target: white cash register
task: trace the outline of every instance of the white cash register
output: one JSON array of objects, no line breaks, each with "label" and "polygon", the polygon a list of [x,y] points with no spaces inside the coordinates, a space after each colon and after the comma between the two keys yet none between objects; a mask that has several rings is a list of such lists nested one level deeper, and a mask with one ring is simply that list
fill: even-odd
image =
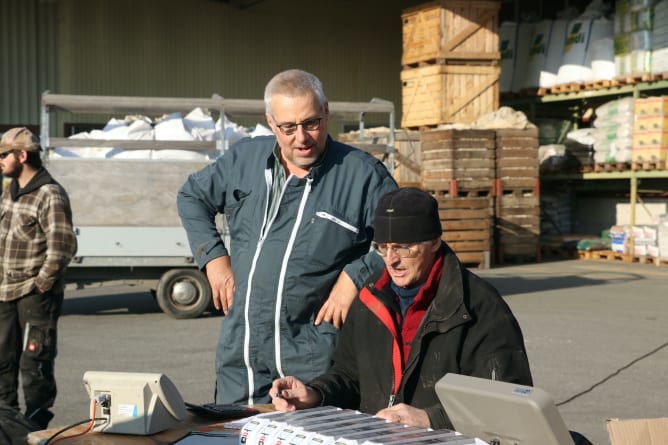
[{"label": "white cash register", "polygon": [[462,434],[482,439],[492,445],[573,445],[574,441],[551,397],[547,392],[539,388],[450,373],[439,380],[435,386],[436,393],[455,429]]}]

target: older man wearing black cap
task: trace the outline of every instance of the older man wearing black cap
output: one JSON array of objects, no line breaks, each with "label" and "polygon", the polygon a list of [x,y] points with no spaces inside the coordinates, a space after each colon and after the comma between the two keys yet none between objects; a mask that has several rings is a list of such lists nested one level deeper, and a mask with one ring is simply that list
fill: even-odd
[{"label": "older man wearing black cap", "polygon": [[382,276],[366,284],[352,305],[341,332],[331,370],[306,384],[291,376],[275,380],[271,389],[272,401],[278,410],[288,411],[322,405],[331,405],[359,410],[408,425],[436,428],[453,428],[445,407],[441,405],[434,389],[435,383],[448,372],[529,385],[533,384],[520,326],[508,306],[494,287],[462,266],[454,253],[441,238],[442,232],[437,201],[430,195],[416,188],[403,188],[388,193],[381,198],[375,212],[375,228],[373,248],[383,258],[386,268]]}]

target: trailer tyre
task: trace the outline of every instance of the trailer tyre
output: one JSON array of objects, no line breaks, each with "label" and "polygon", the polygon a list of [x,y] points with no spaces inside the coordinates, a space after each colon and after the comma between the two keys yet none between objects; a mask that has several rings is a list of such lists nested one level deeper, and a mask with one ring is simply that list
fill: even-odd
[{"label": "trailer tyre", "polygon": [[173,318],[180,319],[196,318],[203,314],[210,307],[212,300],[212,294],[210,286],[206,277],[202,272],[196,269],[171,269],[163,274],[158,283],[156,295],[157,301],[162,311]]}]

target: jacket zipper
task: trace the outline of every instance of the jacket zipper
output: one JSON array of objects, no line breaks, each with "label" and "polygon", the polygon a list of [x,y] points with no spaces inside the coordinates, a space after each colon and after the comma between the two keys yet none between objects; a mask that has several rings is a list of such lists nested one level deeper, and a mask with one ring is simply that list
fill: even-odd
[{"label": "jacket zipper", "polygon": [[275,310],[274,331],[275,333],[274,340],[276,368],[281,377],[285,377],[282,367],[280,336],[280,310],[282,303],[283,291],[288,262],[303,218],[304,212],[310,193],[313,179],[310,173],[306,176],[306,185],[300,203],[295,222],[293,226],[289,241],[282,261],[277,289]]},{"label": "jacket zipper", "polygon": [[[271,225],[272,221],[267,221],[267,216],[269,209],[269,204],[273,179],[273,174],[271,169],[265,169],[266,194],[267,198],[265,205],[262,228],[249,273],[247,290],[245,297],[244,322],[244,345],[243,350],[244,362],[247,372],[248,390],[248,405],[253,405],[254,381],[253,369],[250,363],[250,315],[249,310],[250,304],[250,297],[252,290],[252,283],[256,265],[264,242],[265,236]],[[282,200],[285,185],[278,200]],[[289,179],[288,177],[286,185]]]}]

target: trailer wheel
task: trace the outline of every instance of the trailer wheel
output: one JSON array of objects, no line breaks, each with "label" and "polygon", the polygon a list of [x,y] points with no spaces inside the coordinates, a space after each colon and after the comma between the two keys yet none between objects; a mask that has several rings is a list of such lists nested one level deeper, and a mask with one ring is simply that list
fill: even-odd
[{"label": "trailer wheel", "polygon": [[174,318],[179,319],[197,318],[210,307],[212,300],[212,294],[210,286],[206,277],[201,271],[194,269],[171,269],[163,274],[158,283],[156,295],[158,303],[163,312]]}]

